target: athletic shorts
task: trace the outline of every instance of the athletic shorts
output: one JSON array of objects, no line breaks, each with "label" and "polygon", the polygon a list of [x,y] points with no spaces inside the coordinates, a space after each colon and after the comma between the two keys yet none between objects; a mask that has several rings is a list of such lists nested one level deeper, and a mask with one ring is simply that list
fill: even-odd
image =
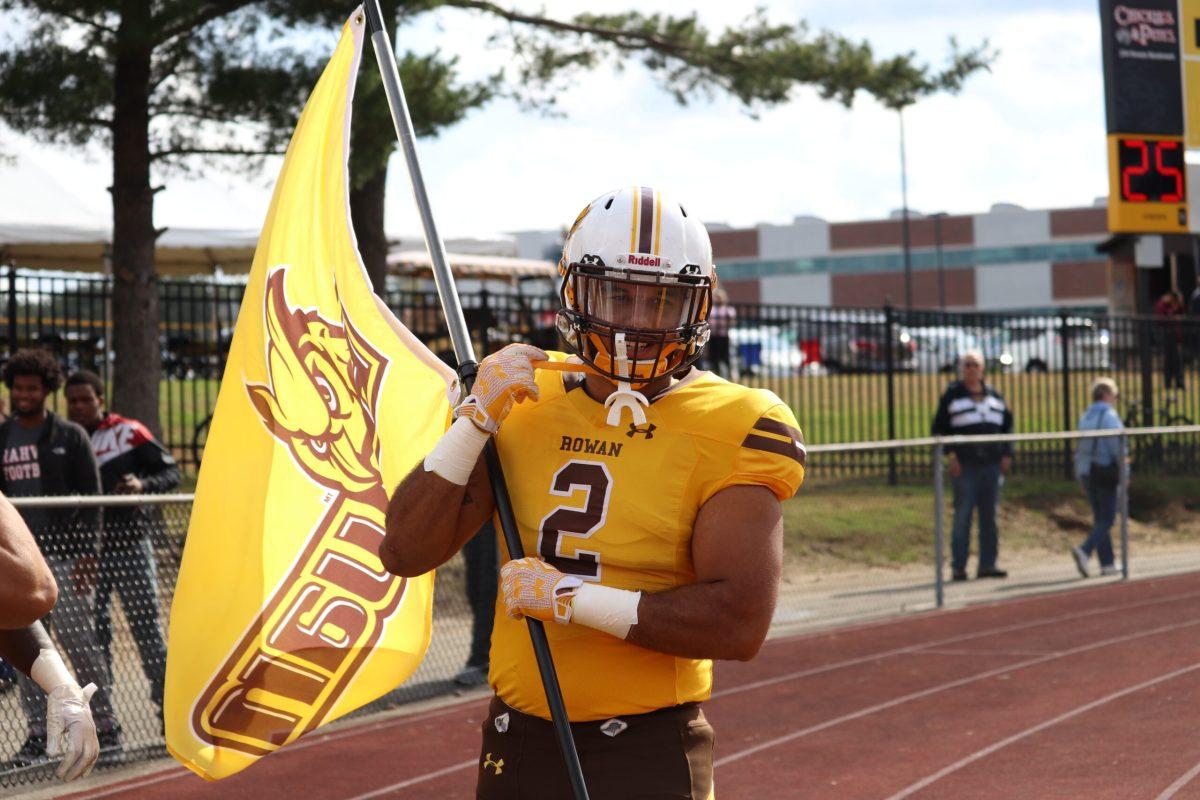
[{"label": "athletic shorts", "polygon": [[[571,725],[590,800],[709,800],[712,795],[712,766],[714,733],[698,703],[689,703],[646,713]],[[494,696],[482,728],[482,744],[476,794],[477,800],[569,800],[573,797],[552,723],[511,708]]]}]

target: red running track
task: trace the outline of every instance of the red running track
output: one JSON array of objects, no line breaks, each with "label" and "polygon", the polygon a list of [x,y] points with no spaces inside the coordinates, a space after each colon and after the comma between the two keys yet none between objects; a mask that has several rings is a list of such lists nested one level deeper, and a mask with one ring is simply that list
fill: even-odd
[{"label": "red running track", "polygon": [[[1106,586],[915,616],[770,641],[753,663],[720,663],[713,699],[704,707],[717,732],[716,777],[719,798],[983,798],[1200,800],[1200,574]],[[358,725],[309,738],[218,784],[209,784],[176,767],[67,796],[75,800],[122,798],[189,800],[357,800],[473,797],[479,729],[487,701],[472,699],[435,711]]]}]

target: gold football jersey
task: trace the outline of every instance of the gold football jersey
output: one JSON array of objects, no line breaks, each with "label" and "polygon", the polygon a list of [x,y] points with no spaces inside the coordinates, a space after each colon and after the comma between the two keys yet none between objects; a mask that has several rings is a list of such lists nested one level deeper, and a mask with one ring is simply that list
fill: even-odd
[{"label": "gold football jersey", "polygon": [[[694,369],[646,408],[647,424],[636,427],[625,414],[621,427],[608,426],[606,407],[590,398],[581,385],[567,390],[563,372],[538,371],[539,399],[515,405],[500,430],[497,441],[526,556],[538,555],[563,572],[619,589],[657,592],[695,581],[691,550],[693,524],[702,505],[722,488],[743,483],[767,486],[782,500],[794,495],[804,478],[804,447],[793,413],[772,392],[735,385],[710,373]],[[710,697],[712,661],[681,658],[649,650],[583,626],[548,624],[546,630],[571,721],[587,721],[643,712]],[[525,713],[550,718],[526,623],[507,617],[499,600],[490,656],[490,683],[502,700]],[[501,538],[503,560],[509,559]]]}]

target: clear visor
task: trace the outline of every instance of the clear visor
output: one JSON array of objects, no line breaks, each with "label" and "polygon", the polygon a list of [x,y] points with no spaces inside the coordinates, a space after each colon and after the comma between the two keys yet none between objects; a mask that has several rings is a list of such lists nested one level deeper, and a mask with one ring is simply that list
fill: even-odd
[{"label": "clear visor", "polygon": [[572,277],[579,310],[595,321],[628,331],[672,331],[694,324],[698,320],[707,288],[704,284],[663,283],[658,281],[641,281],[622,276],[590,275],[575,273]]}]

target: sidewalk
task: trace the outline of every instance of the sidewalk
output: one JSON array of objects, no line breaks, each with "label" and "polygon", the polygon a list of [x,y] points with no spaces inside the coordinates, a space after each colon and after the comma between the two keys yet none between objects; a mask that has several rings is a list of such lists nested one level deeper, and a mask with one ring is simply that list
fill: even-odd
[{"label": "sidewalk", "polygon": [[[936,608],[933,568],[931,564],[900,568],[883,568],[785,575],[770,636],[781,636]],[[1094,586],[1123,580],[1120,576],[1100,578],[1098,565],[1093,559],[1090,578],[1081,578],[1068,552],[1023,551],[1002,559],[1001,566],[1009,572],[1008,579],[972,579],[964,583],[951,583],[947,565],[943,607],[951,608],[1038,593]],[[1200,549],[1194,545],[1148,546],[1142,542],[1131,555],[1129,569],[1131,580],[1200,570]]]}]

